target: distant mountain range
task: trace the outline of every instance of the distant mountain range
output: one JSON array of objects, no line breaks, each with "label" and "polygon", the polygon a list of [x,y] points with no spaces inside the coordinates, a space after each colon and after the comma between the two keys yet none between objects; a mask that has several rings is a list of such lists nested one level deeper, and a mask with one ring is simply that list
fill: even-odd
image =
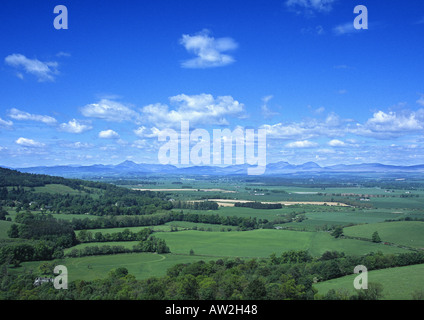
[{"label": "distant mountain range", "polygon": [[[172,165],[150,164],[140,164],[130,161],[126,161],[116,165],[102,165],[78,166],[74,165],[64,166],[42,166],[23,168],[10,168],[21,172],[52,175],[70,178],[71,177],[87,178],[94,177],[128,177],[158,174],[193,175],[247,175],[247,169],[250,165],[231,165],[226,167],[210,166],[196,166],[180,168]],[[313,162],[309,162],[299,165],[294,165],[287,162],[280,161],[275,163],[268,164],[264,175],[313,174],[353,174],[378,173],[382,174],[407,173],[424,174],[424,165],[404,166],[385,165],[378,163],[371,163],[344,165],[344,164],[322,167]]]}]

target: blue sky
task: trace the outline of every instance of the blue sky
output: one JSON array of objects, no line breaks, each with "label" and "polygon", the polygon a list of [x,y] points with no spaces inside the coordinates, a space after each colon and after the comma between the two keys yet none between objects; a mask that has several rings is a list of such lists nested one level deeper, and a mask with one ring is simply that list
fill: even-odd
[{"label": "blue sky", "polygon": [[[276,1],[197,1],[189,0],[128,1],[38,1],[4,0],[0,7],[0,165],[14,167],[74,164],[114,164],[127,160],[137,162],[158,163],[158,132],[166,128],[178,129],[181,120],[190,120],[191,129],[240,128],[267,129],[267,162],[286,161],[297,164],[313,161],[321,165],[373,162],[409,165],[424,163],[423,133],[424,125],[424,3],[417,1],[284,0]],[[68,12],[68,30],[56,30],[53,25],[55,5],[66,5]],[[359,4],[368,8],[368,30],[353,29],[354,9]]]}]

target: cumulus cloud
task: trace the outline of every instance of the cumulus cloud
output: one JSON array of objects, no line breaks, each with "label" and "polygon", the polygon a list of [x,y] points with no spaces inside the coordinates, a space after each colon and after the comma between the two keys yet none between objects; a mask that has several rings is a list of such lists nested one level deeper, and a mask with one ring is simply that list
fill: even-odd
[{"label": "cumulus cloud", "polygon": [[369,136],[382,139],[386,139],[404,135],[408,133],[419,132],[424,129],[424,109],[420,109],[415,112],[389,112],[379,111],[374,113],[372,118],[368,119],[364,125],[358,123],[356,127],[350,131],[358,135]]},{"label": "cumulus cloud", "polygon": [[329,147],[330,146],[335,147],[342,147],[346,146],[346,143],[342,141],[337,139],[334,139],[328,142]]},{"label": "cumulus cloud", "polygon": [[153,138],[157,137],[161,130],[155,127],[152,127],[150,130],[143,126],[142,126],[132,131],[138,136],[144,138]]},{"label": "cumulus cloud", "polygon": [[45,144],[38,142],[32,139],[29,139],[21,137],[14,142],[17,144],[26,147],[41,147],[45,146]]},{"label": "cumulus cloud", "polygon": [[27,120],[41,122],[49,125],[53,125],[57,123],[56,119],[50,116],[33,114],[19,110],[15,108],[12,108],[9,112],[9,117],[10,117],[15,120]]},{"label": "cumulus cloud", "polygon": [[81,133],[92,129],[92,127],[88,125],[81,123],[78,120],[74,119],[72,120],[71,120],[67,123],[63,123],[59,126],[59,130],[70,133]]},{"label": "cumulus cloud", "polygon": [[189,121],[194,124],[206,124],[225,125],[229,122],[224,118],[227,116],[234,116],[241,115],[244,111],[244,105],[230,96],[220,96],[216,98],[209,94],[191,95],[181,94],[170,98],[170,102],[177,107],[171,110],[168,105],[158,103],[145,106],[142,111],[149,122],[153,123],[158,127],[179,125],[183,121]]},{"label": "cumulus cloud", "polygon": [[[6,64],[19,70],[22,70],[27,73],[33,75],[37,78],[39,82],[50,81],[54,81],[55,77],[58,73],[58,63],[53,61],[51,62],[43,62],[39,60],[35,59],[30,59],[25,56],[21,54],[11,54],[4,59]],[[17,72],[18,77],[23,78],[22,72]]]},{"label": "cumulus cloud", "polygon": [[130,106],[111,100],[107,99],[102,99],[97,103],[89,104],[81,108],[81,112],[84,116],[88,117],[101,119],[112,122],[120,122],[127,121],[131,122],[140,123],[141,119],[141,115],[137,112]]},{"label": "cumulus cloud", "polygon": [[109,129],[110,130],[106,130],[99,132],[99,138],[108,139],[117,139],[119,138],[119,134],[113,130]]},{"label": "cumulus cloud", "polygon": [[230,55],[223,52],[235,50],[239,45],[231,38],[215,38],[210,36],[210,32],[208,30],[204,30],[192,36],[184,34],[180,40],[180,44],[182,44],[188,52],[193,53],[196,57],[192,59],[182,62],[181,66],[185,68],[205,68],[225,66],[231,64],[236,60]]},{"label": "cumulus cloud", "polygon": [[297,141],[286,144],[286,147],[291,148],[310,148],[318,146],[318,144],[317,143],[306,140],[302,140],[304,141]]}]

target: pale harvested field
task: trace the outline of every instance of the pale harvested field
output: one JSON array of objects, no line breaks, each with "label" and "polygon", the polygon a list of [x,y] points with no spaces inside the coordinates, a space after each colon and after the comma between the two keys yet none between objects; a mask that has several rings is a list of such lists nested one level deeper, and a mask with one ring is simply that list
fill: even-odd
[{"label": "pale harvested field", "polygon": [[[298,204],[313,205],[319,205],[338,206],[342,206],[346,207],[349,206],[343,203],[335,202],[330,202],[298,201],[280,201],[282,202],[276,201],[278,202],[263,202],[261,203],[268,204],[279,203],[286,206],[294,205]],[[255,201],[245,200],[244,200],[222,199],[208,199],[208,201],[210,201],[217,202],[219,206],[229,207],[233,207],[236,203],[244,203],[253,202]],[[205,200],[200,200],[196,201],[192,201],[194,202],[198,202],[203,201]]]},{"label": "pale harvested field", "polygon": [[136,188],[132,188],[133,190],[144,191],[156,191],[161,192],[159,191],[168,192],[174,192],[185,191],[212,192],[235,193],[236,193],[236,191],[220,189],[198,189],[194,188],[180,189],[157,189],[153,188],[145,189]]}]

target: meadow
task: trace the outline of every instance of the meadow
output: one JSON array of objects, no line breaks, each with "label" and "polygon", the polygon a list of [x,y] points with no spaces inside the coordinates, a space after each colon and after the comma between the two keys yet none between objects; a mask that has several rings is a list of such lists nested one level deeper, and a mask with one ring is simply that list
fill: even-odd
[{"label": "meadow", "polygon": [[12,224],[11,222],[5,221],[0,221],[0,239],[7,239],[8,237],[7,232],[10,228]]},{"label": "meadow", "polygon": [[211,256],[220,256],[250,258],[267,258],[274,253],[278,255],[286,251],[295,250],[306,250],[313,256],[320,256],[326,251],[342,251],[347,254],[356,255],[362,255],[367,253],[380,251],[384,253],[393,253],[406,252],[406,250],[399,248],[377,244],[370,242],[351,239],[336,239],[326,232],[304,232],[285,230],[267,230],[262,229],[242,232],[215,232],[185,231],[169,233],[157,233],[155,236],[165,240],[173,253],[188,254],[190,250],[194,250],[195,254]]},{"label": "meadow", "polygon": [[[92,256],[73,258],[68,258],[54,262],[58,265],[65,265],[68,270],[69,281],[79,280],[90,281],[100,278],[106,277],[111,270],[122,267],[126,268],[136,279],[142,279],[165,276],[168,269],[177,264],[184,264],[199,261],[199,257],[197,256],[170,254],[142,253],[129,253],[127,254],[122,254],[98,256]],[[22,264],[22,267],[17,268],[13,271],[19,272],[25,268],[36,270],[41,263],[39,262],[27,262]],[[218,259],[215,257],[202,257],[201,260],[206,261]]]},{"label": "meadow", "polygon": [[365,238],[371,240],[374,232],[378,232],[379,237],[382,241],[419,249],[424,249],[424,222],[418,221],[398,221],[394,222],[376,223],[369,224],[365,224],[349,227],[344,229],[344,234],[347,236]]},{"label": "meadow", "polygon": [[[424,289],[424,264],[416,265],[378,270],[368,272],[368,283],[380,283],[383,288],[383,300],[410,300],[414,298],[413,294],[421,293],[421,297],[424,292],[423,287]],[[313,286],[318,290],[318,294],[323,295],[332,289],[336,291],[348,292],[352,294],[356,291],[353,285],[353,281],[357,275],[351,275],[319,283]]]}]

